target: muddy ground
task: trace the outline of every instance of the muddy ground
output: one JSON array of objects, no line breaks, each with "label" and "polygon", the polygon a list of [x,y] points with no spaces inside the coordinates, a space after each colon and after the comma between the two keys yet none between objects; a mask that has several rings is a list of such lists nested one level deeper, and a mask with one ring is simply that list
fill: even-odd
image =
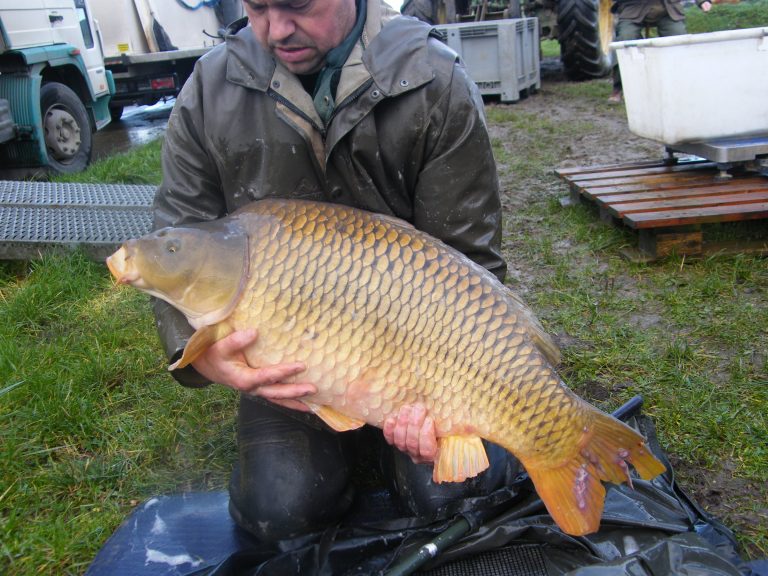
[{"label": "muddy ground", "polygon": [[[542,65],[542,87],[537,93],[514,104],[514,109],[529,114],[540,114],[563,124],[575,122],[590,123],[594,129],[571,139],[561,159],[552,169],[568,167],[620,163],[641,160],[659,160],[666,154],[663,145],[633,135],[629,132],[624,105],[609,105],[602,99],[576,97],[563,99],[560,89],[566,81],[555,60]],[[748,526],[765,526],[768,515],[768,488],[732,476],[733,467],[724,461],[722,470],[716,473],[698,468],[668,454],[681,485],[701,507],[738,533],[740,528]],[[508,214],[530,202],[535,194],[567,199],[568,189],[566,184],[555,179],[543,183],[541,176],[527,180],[518,174],[510,174],[501,163],[500,169],[504,208]],[[524,232],[512,231],[512,238],[505,236],[504,251],[509,263],[508,280],[523,296],[532,289],[539,289],[544,279],[536,276],[545,273],[536,268],[521,248],[520,234],[536,234],[535,223],[526,220]],[[505,142],[505,149],[516,150],[529,144],[530,135],[521,130],[492,125],[491,137]],[[645,317],[637,317],[635,322],[639,329],[664,321],[650,309]],[[600,260],[601,256],[593,254],[586,260],[574,255],[572,266],[595,266],[595,259]],[[608,398],[610,390],[590,390],[592,402]],[[763,557],[762,551],[747,544],[746,556]],[[569,345],[567,334],[556,335],[562,348]],[[610,80],[603,80],[605,94],[610,93]],[[626,289],[631,291],[632,282],[628,280]],[[755,498],[764,503],[755,505]]]}]

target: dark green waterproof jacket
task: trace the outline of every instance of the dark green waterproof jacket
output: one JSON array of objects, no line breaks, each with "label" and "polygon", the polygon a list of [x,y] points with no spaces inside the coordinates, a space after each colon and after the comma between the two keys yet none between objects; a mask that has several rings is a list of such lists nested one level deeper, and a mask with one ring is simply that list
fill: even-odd
[{"label": "dark green waterproof jacket", "polygon": [[[507,267],[500,253],[501,213],[497,175],[479,93],[455,53],[432,35],[429,25],[397,14],[378,0],[368,0],[366,24],[361,38],[344,65],[336,95],[336,109],[325,127],[300,81],[260,46],[247,26],[200,59],[177,100],[169,121],[163,152],[163,181],[157,192],[154,208],[154,228],[217,219],[255,200],[270,197],[308,199],[345,204],[398,217],[439,238],[503,278]],[[183,316],[159,300],[154,307],[160,335],[169,357],[178,357],[192,331]],[[174,374],[184,385],[202,384],[193,370],[178,370]]]}]

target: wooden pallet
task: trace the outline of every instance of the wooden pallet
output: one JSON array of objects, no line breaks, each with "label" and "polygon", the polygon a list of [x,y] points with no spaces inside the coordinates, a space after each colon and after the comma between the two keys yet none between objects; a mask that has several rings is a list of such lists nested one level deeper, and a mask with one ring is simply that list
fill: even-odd
[{"label": "wooden pallet", "polygon": [[652,161],[618,165],[573,168],[557,170],[556,174],[570,184],[572,201],[595,203],[602,219],[637,230],[639,238],[638,249],[627,251],[625,255],[635,260],[647,261],[667,256],[674,253],[682,255],[701,255],[724,251],[755,252],[768,254],[767,241],[705,244],[702,225],[718,222],[733,222],[768,218],[768,177],[746,172],[725,178],[715,163],[703,160],[674,162]]}]

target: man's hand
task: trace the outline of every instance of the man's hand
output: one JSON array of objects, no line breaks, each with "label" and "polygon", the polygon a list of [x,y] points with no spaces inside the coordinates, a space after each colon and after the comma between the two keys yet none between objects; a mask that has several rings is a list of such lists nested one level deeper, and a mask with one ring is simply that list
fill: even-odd
[{"label": "man's hand", "polygon": [[708,12],[711,10],[712,6],[711,2],[707,1],[700,3],[700,7],[704,12]]},{"label": "man's hand", "polygon": [[387,442],[410,456],[413,462],[417,464],[433,462],[437,455],[437,442],[434,421],[427,413],[426,408],[420,404],[402,406],[398,412],[387,417],[383,426],[384,436]]},{"label": "man's hand", "polygon": [[298,399],[316,392],[316,387],[308,382],[299,382],[285,383],[284,380],[305,370],[306,366],[299,362],[281,364],[257,368],[249,366],[243,351],[257,340],[258,334],[254,329],[235,332],[215,343],[193,362],[192,366],[202,375],[212,381],[229,387],[249,395],[258,396],[285,407],[303,411],[309,411],[308,407]]}]

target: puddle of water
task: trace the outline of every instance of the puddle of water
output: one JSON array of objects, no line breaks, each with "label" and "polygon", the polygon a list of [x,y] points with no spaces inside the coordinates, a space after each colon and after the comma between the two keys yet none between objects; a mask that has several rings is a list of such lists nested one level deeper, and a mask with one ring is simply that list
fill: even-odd
[{"label": "puddle of water", "polygon": [[120,121],[111,123],[105,128],[94,134],[93,161],[109,156],[127,151],[134,147],[145,144],[161,136],[165,131],[174,100],[149,106],[126,107]]}]

